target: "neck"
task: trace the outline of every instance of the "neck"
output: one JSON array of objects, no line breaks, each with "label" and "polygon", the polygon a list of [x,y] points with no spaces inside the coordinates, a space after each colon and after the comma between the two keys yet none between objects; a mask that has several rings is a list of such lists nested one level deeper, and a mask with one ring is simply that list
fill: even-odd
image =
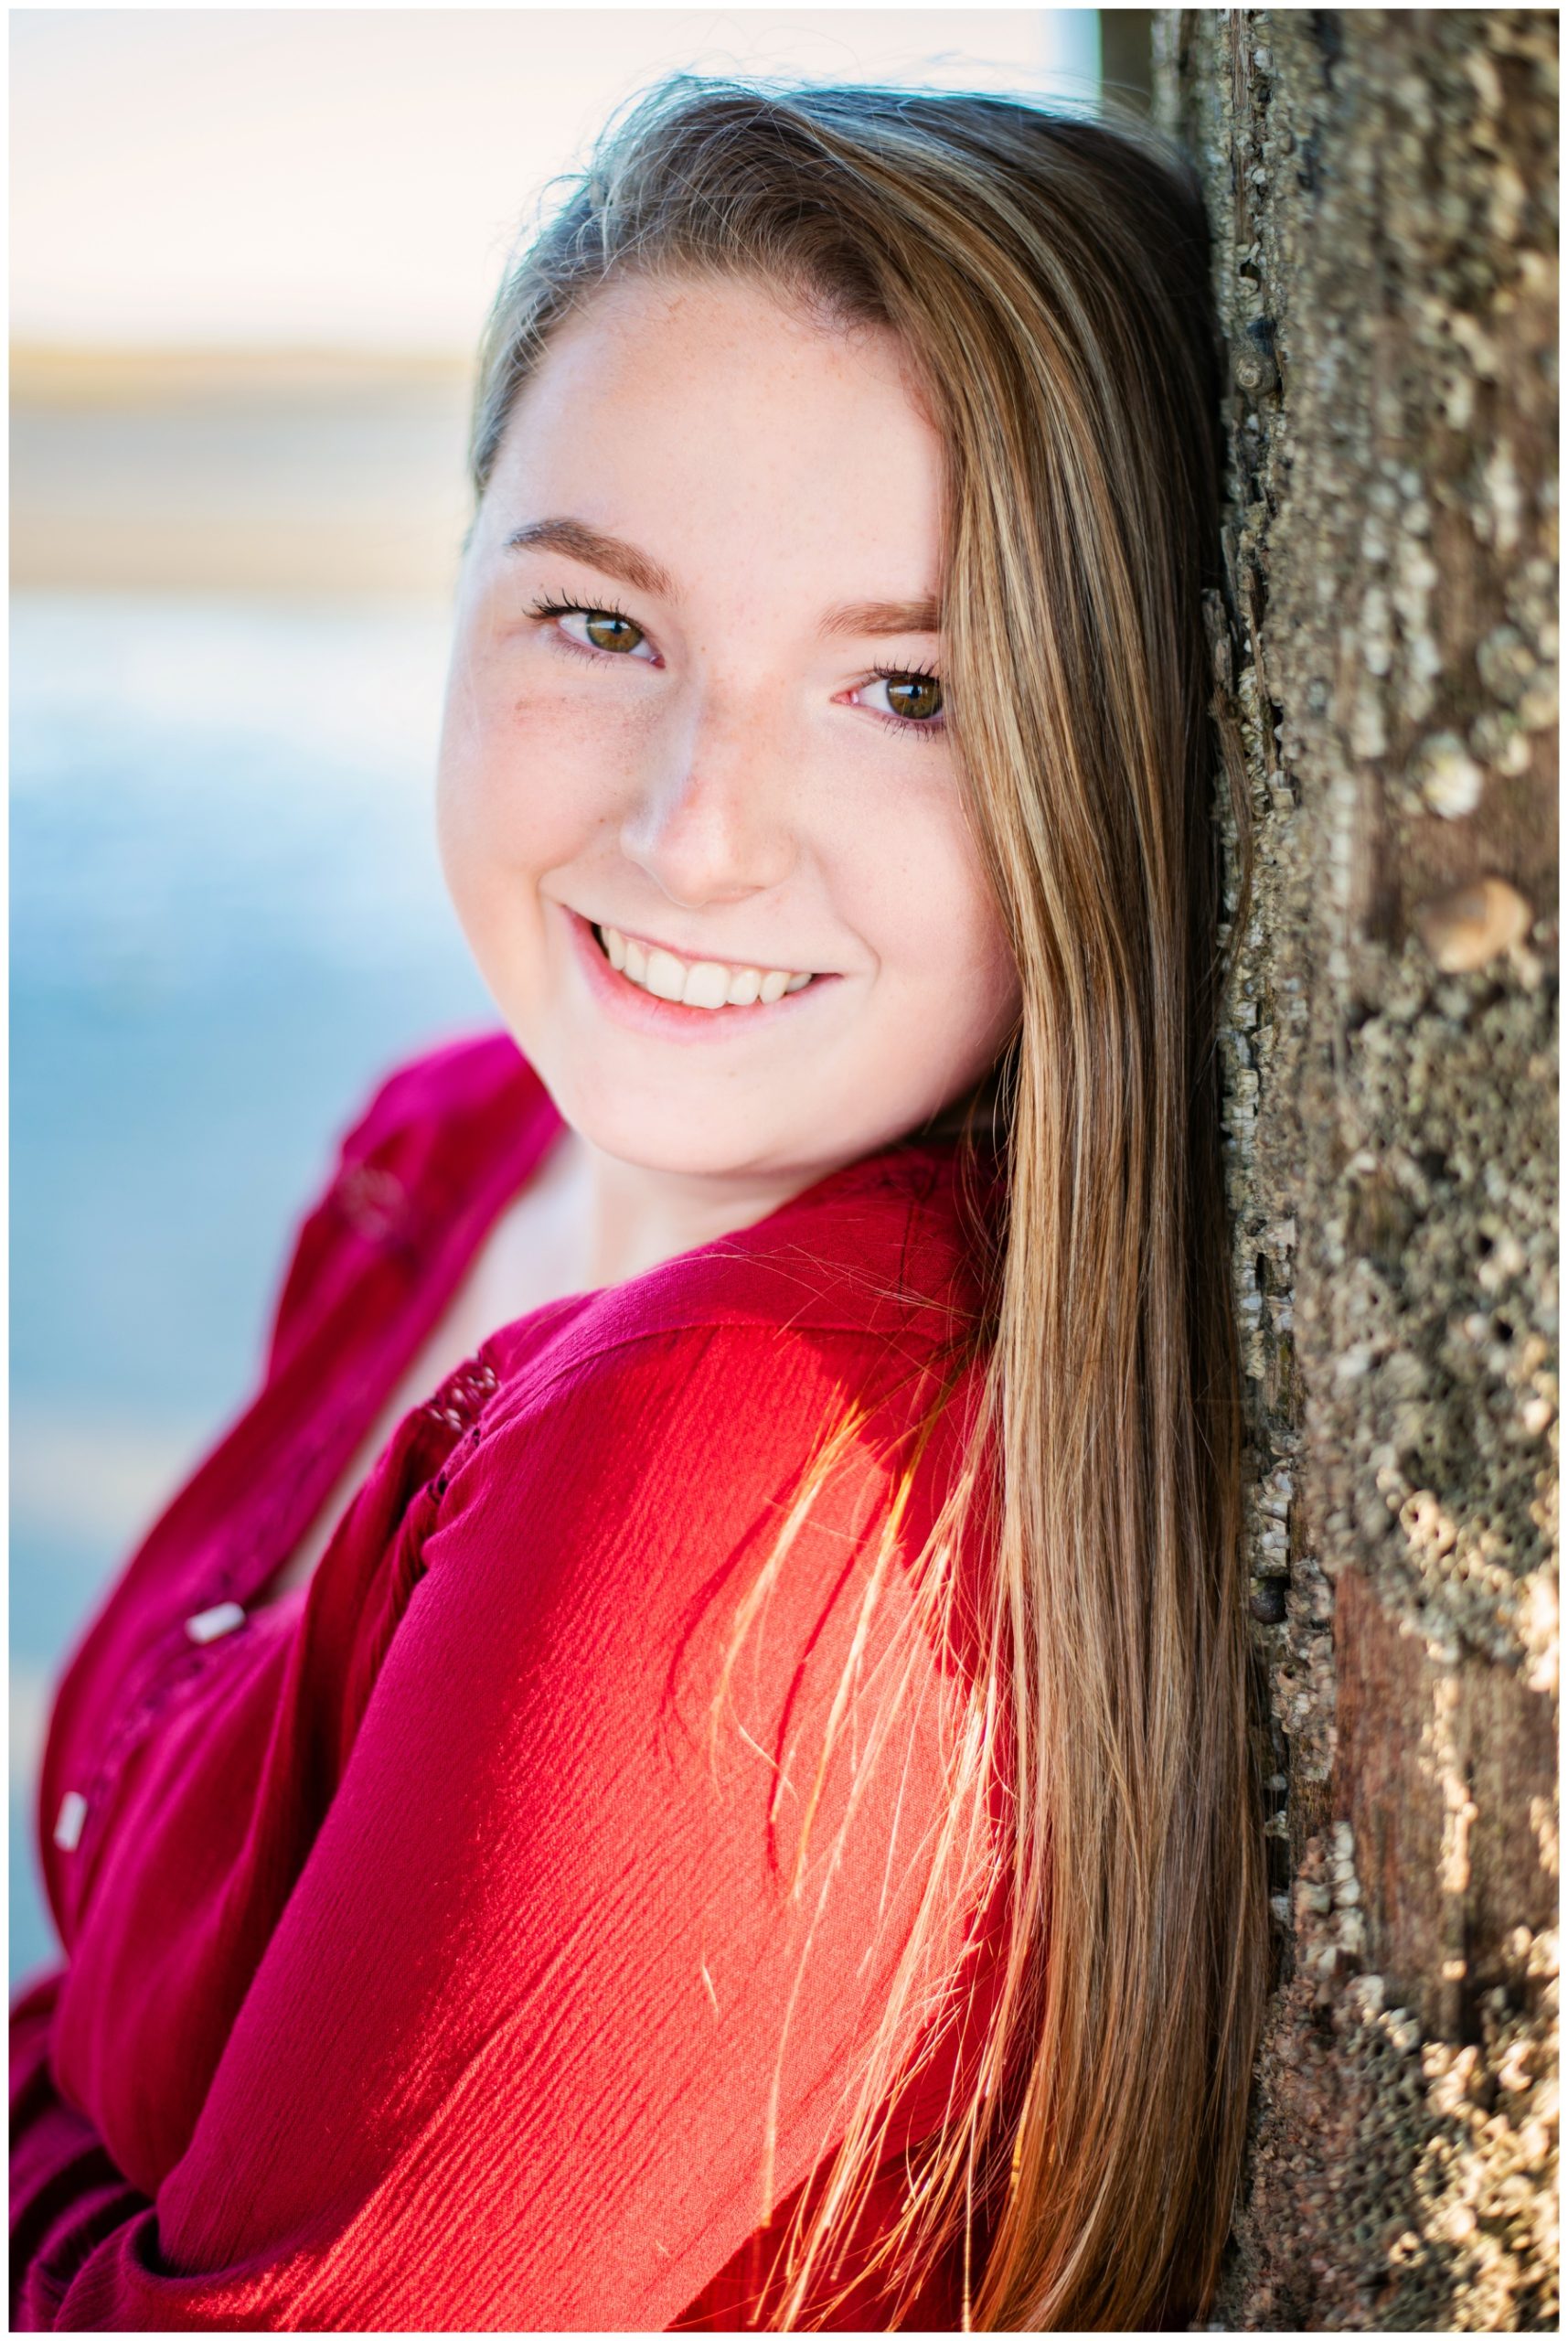
[{"label": "neck", "polygon": [[574,1132],[570,1142],[580,1153],[579,1171],[584,1193],[587,1259],[584,1283],[596,1288],[619,1284],[687,1251],[754,1224],[814,1182],[829,1166],[788,1171],[739,1172],[720,1177],[662,1170],[631,1163],[606,1153]]}]

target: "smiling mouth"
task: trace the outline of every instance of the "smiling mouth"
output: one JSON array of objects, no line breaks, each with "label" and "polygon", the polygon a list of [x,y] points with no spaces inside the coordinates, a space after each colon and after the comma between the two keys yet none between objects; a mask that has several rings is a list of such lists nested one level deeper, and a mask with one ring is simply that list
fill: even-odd
[{"label": "smiling mouth", "polygon": [[667,1001],[714,1011],[726,1008],[772,1004],[787,994],[804,989],[816,979],[813,974],[682,957],[664,947],[650,946],[609,925],[590,925],[594,940],[613,968],[639,989]]}]

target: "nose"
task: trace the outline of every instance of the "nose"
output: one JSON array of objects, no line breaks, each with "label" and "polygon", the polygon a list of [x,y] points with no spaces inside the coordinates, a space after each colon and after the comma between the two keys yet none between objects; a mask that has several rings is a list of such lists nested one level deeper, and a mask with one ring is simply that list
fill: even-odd
[{"label": "nose", "polygon": [[621,828],[621,847],[672,902],[688,907],[735,900],[780,885],[790,873],[797,851],[788,777],[787,722],[775,700],[693,692],[684,706],[671,706],[665,726],[651,740],[632,807]]}]

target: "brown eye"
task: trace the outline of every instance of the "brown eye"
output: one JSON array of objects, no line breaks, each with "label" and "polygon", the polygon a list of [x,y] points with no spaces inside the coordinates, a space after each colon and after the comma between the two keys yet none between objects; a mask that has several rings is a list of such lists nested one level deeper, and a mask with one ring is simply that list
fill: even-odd
[{"label": "brown eye", "polygon": [[885,678],[889,706],[891,711],[908,721],[929,722],[941,712],[943,702],[941,683],[934,676],[909,675]]},{"label": "brown eye", "polygon": [[644,640],[642,630],[630,620],[611,612],[589,610],[582,613],[586,636],[594,647],[606,651],[627,651],[635,649]]}]

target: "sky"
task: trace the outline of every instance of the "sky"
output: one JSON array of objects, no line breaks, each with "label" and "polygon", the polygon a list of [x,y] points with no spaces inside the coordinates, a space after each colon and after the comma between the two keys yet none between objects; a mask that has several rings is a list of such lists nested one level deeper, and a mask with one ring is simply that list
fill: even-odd
[{"label": "sky", "polygon": [[509,251],[556,174],[574,166],[612,109],[662,71],[677,68],[999,89],[1043,97],[1093,98],[1099,71],[1098,10],[845,8],[801,11],[576,8],[12,9],[12,337],[69,346],[224,347],[304,346],[467,354]]}]

